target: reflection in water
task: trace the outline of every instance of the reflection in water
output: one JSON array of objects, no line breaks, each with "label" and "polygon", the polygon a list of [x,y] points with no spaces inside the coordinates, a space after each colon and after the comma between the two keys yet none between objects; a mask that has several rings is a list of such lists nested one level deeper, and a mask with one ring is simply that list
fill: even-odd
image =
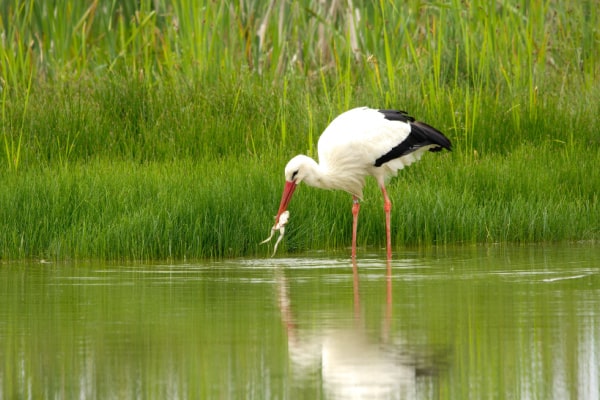
[{"label": "reflection in water", "polygon": [[291,259],[248,259],[172,265],[27,264],[3,262],[0,268],[0,399],[122,399],[278,399],[373,398],[462,399],[499,398],[522,399],[598,399],[600,391],[600,247],[568,245],[440,249],[435,253],[394,260],[391,271],[375,257],[361,260],[353,271],[347,260],[307,255]]},{"label": "reflection in water", "polygon": [[425,355],[420,355],[400,337],[390,334],[392,311],[392,286],[391,261],[388,260],[386,279],[386,309],[382,323],[383,330],[379,338],[373,338],[367,331],[361,315],[358,266],[353,261],[353,274],[354,316],[349,326],[325,327],[309,329],[302,329],[298,327],[292,311],[289,287],[283,270],[277,268],[276,275],[278,302],[288,339],[288,352],[297,381],[314,380],[313,372],[320,373],[320,378],[326,397],[333,399],[417,399],[417,377],[437,371],[439,366],[434,365],[435,357],[429,357],[425,362]]}]

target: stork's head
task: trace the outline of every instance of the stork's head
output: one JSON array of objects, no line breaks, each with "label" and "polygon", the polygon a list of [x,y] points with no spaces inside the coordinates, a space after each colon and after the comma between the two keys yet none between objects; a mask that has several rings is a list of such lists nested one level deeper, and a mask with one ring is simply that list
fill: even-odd
[{"label": "stork's head", "polygon": [[315,161],[309,157],[304,155],[297,155],[288,162],[285,168],[285,178],[287,182],[295,182],[297,185],[310,175],[312,170],[314,169]]},{"label": "stork's head", "polygon": [[275,220],[275,224],[277,224],[282,213],[287,210],[287,207],[298,184],[308,177],[310,177],[316,163],[314,160],[307,156],[301,155],[297,155],[288,162],[285,168],[285,177],[286,181],[282,195],[280,205]]}]

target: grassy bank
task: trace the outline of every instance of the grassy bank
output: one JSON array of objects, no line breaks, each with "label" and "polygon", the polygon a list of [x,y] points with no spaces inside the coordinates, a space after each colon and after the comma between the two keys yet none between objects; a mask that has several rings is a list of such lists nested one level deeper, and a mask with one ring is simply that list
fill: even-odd
[{"label": "grassy bank", "polygon": [[[600,236],[600,207],[598,200],[600,153],[600,20],[596,1],[567,5],[557,1],[477,3],[377,2],[325,5],[318,1],[292,2],[159,2],[95,1],[84,6],[78,2],[6,1],[0,2],[2,41],[0,51],[1,93],[0,247],[3,258],[128,258],[132,259],[216,257],[267,254],[269,250],[256,244],[266,236],[278,204],[286,160],[300,152],[315,156],[318,136],[333,116],[349,108],[360,105],[401,108],[443,130],[455,144],[453,153],[430,155],[401,173],[391,186],[395,246],[463,243],[598,240]],[[290,225],[283,250],[336,249],[350,244],[350,196],[302,187],[292,203]],[[371,181],[361,213],[359,245],[382,246],[383,224],[380,194]]]},{"label": "grassy bank", "polygon": [[[268,247],[257,244],[268,235],[283,183],[279,164],[255,156],[198,163],[190,160],[140,164],[126,161],[96,161],[63,168],[44,168],[5,174],[0,192],[0,248],[4,258],[39,258],[184,259],[271,254]],[[528,146],[522,146],[509,154],[486,157],[471,164],[457,163],[452,155],[428,159],[408,170],[390,186],[390,194],[394,200],[393,218],[395,246],[415,245],[597,240],[599,235],[600,207],[598,193],[600,150],[575,163],[563,156],[556,157],[556,146],[547,142],[532,152]],[[291,221],[281,252],[311,249],[339,249],[350,244],[351,200],[347,194],[300,187],[291,205]],[[384,245],[384,219],[379,191],[371,181],[362,208],[358,244],[376,250]]]}]

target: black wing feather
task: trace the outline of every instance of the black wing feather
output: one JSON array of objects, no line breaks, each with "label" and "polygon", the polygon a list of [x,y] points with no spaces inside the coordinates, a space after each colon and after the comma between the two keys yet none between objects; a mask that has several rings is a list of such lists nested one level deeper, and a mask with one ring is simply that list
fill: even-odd
[{"label": "black wing feather", "polygon": [[387,110],[378,110],[383,114],[386,119],[393,121],[400,121],[408,123],[411,128],[411,132],[403,141],[393,148],[387,153],[383,155],[376,160],[374,165],[378,167],[389,161],[411,153],[422,147],[430,145],[435,145],[440,146],[428,150],[434,152],[444,149],[451,150],[451,143],[447,137],[441,132],[435,128],[423,122],[417,121],[405,111]]},{"label": "black wing feather", "polygon": [[377,111],[383,114],[385,119],[393,121],[410,122],[412,122],[416,120],[408,114],[408,112],[400,110],[379,110]]}]

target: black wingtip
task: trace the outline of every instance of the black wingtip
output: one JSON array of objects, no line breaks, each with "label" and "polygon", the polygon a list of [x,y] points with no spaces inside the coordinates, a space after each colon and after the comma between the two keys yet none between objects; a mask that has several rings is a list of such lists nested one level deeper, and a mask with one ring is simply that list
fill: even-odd
[{"label": "black wingtip", "polygon": [[415,121],[411,123],[412,132],[420,134],[422,137],[427,138],[430,144],[435,144],[439,146],[429,150],[433,152],[440,151],[444,149],[452,151],[452,145],[450,141],[442,132],[435,128],[423,122],[419,121]]}]

